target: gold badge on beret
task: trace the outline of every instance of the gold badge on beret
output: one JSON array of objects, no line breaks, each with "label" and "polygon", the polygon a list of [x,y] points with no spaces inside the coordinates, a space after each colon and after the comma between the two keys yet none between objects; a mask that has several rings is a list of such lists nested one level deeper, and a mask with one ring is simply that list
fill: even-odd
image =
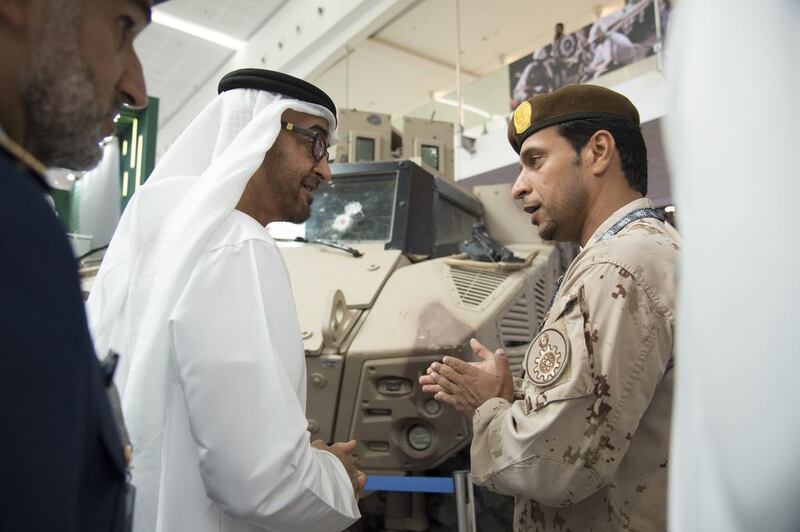
[{"label": "gold badge on beret", "polygon": [[532,109],[530,102],[525,101],[518,106],[514,112],[513,118],[515,129],[517,134],[520,134],[526,130],[531,124]]},{"label": "gold badge on beret", "polygon": [[563,372],[569,361],[569,346],[561,333],[554,329],[546,329],[530,344],[525,359],[525,366],[528,377],[538,386],[547,386],[554,383]]}]

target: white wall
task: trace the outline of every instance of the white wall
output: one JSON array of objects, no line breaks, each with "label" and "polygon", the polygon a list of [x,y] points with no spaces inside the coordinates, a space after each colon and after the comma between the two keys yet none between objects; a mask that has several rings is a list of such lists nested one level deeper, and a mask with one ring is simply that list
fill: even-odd
[{"label": "white wall", "polygon": [[459,139],[455,139],[455,177],[457,181],[515,163],[518,159],[517,155],[508,143],[507,136],[507,121],[502,118],[495,118],[486,124],[486,134],[482,127],[465,130],[465,135],[476,139],[474,147],[474,153],[470,153],[462,148],[458,147]]}]

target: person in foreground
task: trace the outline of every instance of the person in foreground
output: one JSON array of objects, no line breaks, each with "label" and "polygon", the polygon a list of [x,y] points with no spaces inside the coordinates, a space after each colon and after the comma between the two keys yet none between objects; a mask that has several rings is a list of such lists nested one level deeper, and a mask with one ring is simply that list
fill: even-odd
[{"label": "person in foreground", "polygon": [[[800,363],[797,333],[800,311],[800,277],[797,273],[800,256],[800,223],[795,200],[800,194],[796,152],[800,135],[792,117],[800,117],[800,76],[787,73],[785,65],[800,65],[800,3],[783,0],[769,0],[742,4],[732,11],[724,0],[679,1],[670,20],[668,61],[669,105],[662,128],[681,225],[688,235],[680,259],[679,317],[676,345],[682,360],[676,376],[670,476],[669,529],[679,532],[731,531],[797,532],[800,528],[800,483],[797,478],[800,467],[800,389],[797,385]],[[755,21],[771,30],[756,40],[736,38],[729,29],[746,27]],[[747,112],[730,112],[746,101]]]},{"label": "person in foreground", "polygon": [[509,142],[520,155],[522,170],[511,191],[546,240],[578,242],[583,248],[564,274],[540,331],[525,353],[523,378],[513,380],[506,356],[500,351],[492,353],[473,338],[470,345],[480,360],[471,364],[450,356],[434,364],[419,378],[424,390],[472,417],[474,433],[470,454],[474,482],[515,498],[515,531],[666,530],[666,499],[674,357],[675,266],[678,255],[679,237],[644,196],[647,190],[646,152],[636,109],[627,98],[606,88],[573,84],[546,95],[533,96],[518,107],[509,126]]},{"label": "person in foreground", "polygon": [[6,0],[0,3],[0,177],[4,191],[0,197],[0,245],[4,251],[0,267],[4,301],[0,310],[0,405],[4,426],[0,456],[0,531],[86,532],[126,530],[133,494],[126,487],[126,452],[106,391],[106,382],[89,335],[74,256],[62,226],[45,198],[50,187],[45,175],[46,166],[85,171],[98,163],[102,153],[98,142],[115,131],[114,120],[123,104],[142,108],[147,101],[142,69],[132,43],[149,21],[152,0]]},{"label": "person in foreground", "polygon": [[112,240],[88,302],[90,321],[98,350],[114,349],[124,354],[117,379],[133,446],[133,476],[140,494],[134,525],[138,531],[342,530],[360,517],[356,499],[366,480],[350,457],[356,443],[311,444],[305,416],[306,372],[302,341],[287,270],[277,247],[264,226],[275,221],[303,222],[308,218],[316,187],[331,179],[326,147],[335,139],[336,109],[329,97],[314,85],[281,73],[246,68],[226,75],[219,84],[219,94],[169,148],[145,185],[133,197]]}]

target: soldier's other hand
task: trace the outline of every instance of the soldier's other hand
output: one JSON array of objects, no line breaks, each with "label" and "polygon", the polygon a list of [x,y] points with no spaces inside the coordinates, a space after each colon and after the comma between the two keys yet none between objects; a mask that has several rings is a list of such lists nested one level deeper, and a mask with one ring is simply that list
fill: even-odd
[{"label": "soldier's other hand", "polygon": [[435,394],[435,399],[451,405],[470,418],[479,406],[491,398],[499,397],[513,403],[513,380],[506,355],[502,350],[492,352],[474,338],[470,342],[471,349],[482,360],[476,363],[468,363],[455,357],[445,356],[442,363],[433,363],[428,374],[420,378],[424,391]]},{"label": "soldier's other hand", "polygon": [[318,439],[310,443],[312,447],[330,452],[336,456],[342,463],[350,479],[356,499],[360,496],[366,482],[366,476],[364,472],[357,469],[352,454],[356,447],[356,440],[352,440],[345,442],[336,442],[329,446],[322,440]]},{"label": "soldier's other hand", "polygon": [[426,369],[426,374],[419,377],[419,382],[422,388],[422,391],[426,393],[435,394],[443,390],[442,388],[434,382],[433,378],[431,375],[433,372],[433,365],[438,363],[434,362],[433,364]]},{"label": "soldier's other hand", "polygon": [[[442,387],[434,382],[434,378],[430,375],[435,372],[434,367],[439,365],[439,362],[433,362],[426,370],[426,374],[419,377],[419,381],[423,392],[435,395],[437,393],[443,391]],[[481,370],[486,362],[482,359],[481,361],[471,362],[469,364]],[[477,340],[473,340],[479,345],[483,347]],[[503,351],[498,350],[498,354]]]}]

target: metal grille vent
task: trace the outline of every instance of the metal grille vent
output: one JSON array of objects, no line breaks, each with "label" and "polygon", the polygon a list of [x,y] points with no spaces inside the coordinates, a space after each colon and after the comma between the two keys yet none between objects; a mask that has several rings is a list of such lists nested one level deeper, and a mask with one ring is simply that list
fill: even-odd
[{"label": "metal grille vent", "polygon": [[548,308],[549,302],[546,296],[545,285],[546,287],[545,279],[541,276],[534,285],[534,306],[536,315],[535,320],[535,324],[541,324],[543,321]]},{"label": "metal grille vent", "polygon": [[493,271],[474,268],[462,267],[454,267],[450,266],[449,275],[462,303],[470,307],[480,307],[508,277],[509,273],[501,271]]},{"label": "metal grille vent", "polygon": [[518,373],[527,347],[536,335],[535,326],[532,322],[530,299],[527,294],[523,294],[506,311],[499,320],[498,325],[502,342],[509,360],[510,366],[513,373]]},{"label": "metal grille vent", "polygon": [[531,323],[530,309],[528,297],[523,295],[506,311],[500,320],[499,327],[504,346],[507,347],[517,347],[529,344],[533,340],[534,328]]}]

